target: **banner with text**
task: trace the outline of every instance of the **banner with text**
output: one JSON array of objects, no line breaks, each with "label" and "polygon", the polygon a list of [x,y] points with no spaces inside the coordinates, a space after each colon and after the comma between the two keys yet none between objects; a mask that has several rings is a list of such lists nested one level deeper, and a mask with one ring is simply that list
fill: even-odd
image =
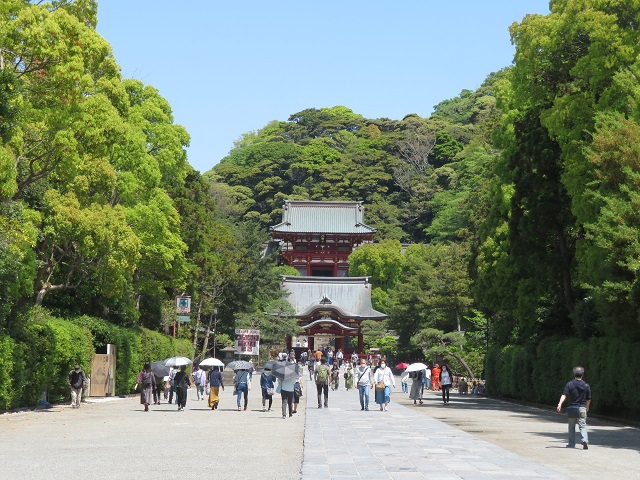
[{"label": "banner with text", "polygon": [[260,330],[244,329],[235,329],[235,348],[237,354],[258,355],[259,353]]}]

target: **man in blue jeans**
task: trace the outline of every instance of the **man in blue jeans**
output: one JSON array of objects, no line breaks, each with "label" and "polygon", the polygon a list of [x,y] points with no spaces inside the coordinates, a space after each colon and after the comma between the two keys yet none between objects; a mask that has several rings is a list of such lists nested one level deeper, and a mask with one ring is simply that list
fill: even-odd
[{"label": "man in blue jeans", "polygon": [[355,377],[357,380],[357,385],[359,392],[359,397],[361,406],[361,410],[369,410],[369,394],[374,385],[373,378],[373,374],[371,368],[367,364],[366,359],[360,359],[360,365],[356,368]]},{"label": "man in blue jeans", "polygon": [[577,422],[579,428],[583,449],[588,449],[588,438],[586,426],[586,420],[591,401],[591,393],[590,386],[583,380],[584,372],[584,367],[577,366],[573,369],[574,379],[566,384],[562,395],[557,406],[557,412],[560,412],[563,403],[569,397],[570,403],[567,409],[568,419],[568,433],[569,439],[568,448],[575,448],[575,427]]},{"label": "man in blue jeans", "polygon": [[234,382],[236,387],[237,397],[237,403],[238,411],[242,411],[241,402],[241,397],[244,393],[244,410],[247,410],[248,402],[248,391],[251,390],[251,378],[249,370],[240,370],[235,374]]}]

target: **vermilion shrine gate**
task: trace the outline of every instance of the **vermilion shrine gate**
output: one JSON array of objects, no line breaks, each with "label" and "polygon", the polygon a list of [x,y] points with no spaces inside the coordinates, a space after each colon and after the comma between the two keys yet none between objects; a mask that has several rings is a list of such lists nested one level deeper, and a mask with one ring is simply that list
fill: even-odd
[{"label": "vermilion shrine gate", "polygon": [[[362,320],[384,320],[388,316],[372,308],[371,299],[371,287],[367,277],[347,277],[349,254],[359,245],[372,242],[376,230],[364,224],[364,208],[361,202],[284,201],[282,222],[270,228],[273,239],[280,242],[282,260],[297,269],[302,276],[284,276],[281,288],[289,293],[287,299],[295,310],[295,314],[309,341],[307,347],[313,350],[321,345],[331,345],[336,349],[342,349],[346,355],[355,350],[363,354]],[[287,348],[291,349],[291,339],[287,338]]]}]

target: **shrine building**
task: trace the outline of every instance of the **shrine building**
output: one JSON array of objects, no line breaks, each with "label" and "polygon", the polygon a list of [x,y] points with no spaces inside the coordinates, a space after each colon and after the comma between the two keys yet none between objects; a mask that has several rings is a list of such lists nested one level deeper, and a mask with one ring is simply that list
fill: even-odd
[{"label": "shrine building", "polygon": [[387,315],[373,309],[371,302],[371,287],[368,277],[347,277],[349,255],[359,245],[372,242],[376,230],[364,223],[364,208],[361,202],[350,202],[294,201],[286,200],[283,209],[282,222],[270,228],[273,240],[280,243],[282,261],[298,270],[301,276],[284,276],[282,282],[282,289],[288,292],[287,300],[293,307],[299,323],[305,330],[304,339],[308,341],[306,349],[298,340],[287,339],[287,347],[303,350],[331,346],[334,350],[342,349],[346,356],[352,352],[364,353],[361,323],[365,320],[385,320]]}]

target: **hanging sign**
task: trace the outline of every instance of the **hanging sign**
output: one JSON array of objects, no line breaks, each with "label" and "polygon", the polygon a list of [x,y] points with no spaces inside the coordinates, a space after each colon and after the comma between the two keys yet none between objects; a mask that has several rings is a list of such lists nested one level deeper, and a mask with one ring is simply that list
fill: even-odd
[{"label": "hanging sign", "polygon": [[190,314],[190,310],[191,298],[189,297],[176,297],[176,310],[178,315],[188,315]]}]

